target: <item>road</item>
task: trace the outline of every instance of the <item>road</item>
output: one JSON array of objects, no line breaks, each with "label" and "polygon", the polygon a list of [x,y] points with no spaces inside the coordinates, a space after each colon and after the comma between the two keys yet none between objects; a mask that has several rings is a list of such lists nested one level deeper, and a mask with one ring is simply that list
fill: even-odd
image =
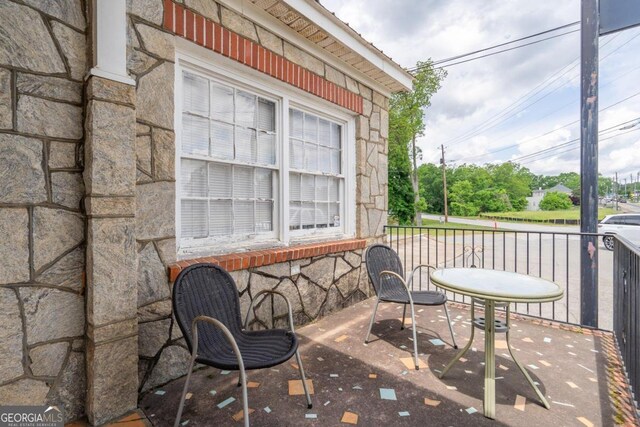
[{"label": "road", "polygon": [[[453,217],[449,216],[448,221],[454,223],[459,223],[479,226],[496,228],[508,230],[523,231],[554,232],[568,233],[579,232],[579,226],[546,225],[523,223],[505,222],[499,221],[474,219]],[[439,220],[443,217],[442,215],[422,214],[422,219]]]}]

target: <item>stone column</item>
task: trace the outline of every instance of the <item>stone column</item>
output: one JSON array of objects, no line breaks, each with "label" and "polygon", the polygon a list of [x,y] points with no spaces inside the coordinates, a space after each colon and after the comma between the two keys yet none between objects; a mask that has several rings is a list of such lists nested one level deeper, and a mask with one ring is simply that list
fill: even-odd
[{"label": "stone column", "polygon": [[86,132],[84,177],[86,190],[85,207],[88,220],[86,267],[87,305],[87,400],[86,411],[90,422],[96,426],[136,408],[137,404],[138,373],[137,302],[136,272],[137,266],[135,232],[135,181],[136,165],[135,142],[135,86],[94,76],[89,78],[87,85],[87,105],[85,125]]}]

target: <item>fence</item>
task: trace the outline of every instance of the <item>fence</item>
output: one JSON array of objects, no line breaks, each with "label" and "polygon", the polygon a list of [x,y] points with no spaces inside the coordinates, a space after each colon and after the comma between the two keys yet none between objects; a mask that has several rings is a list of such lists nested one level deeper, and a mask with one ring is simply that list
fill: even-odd
[{"label": "fence", "polygon": [[[503,270],[537,276],[553,281],[564,289],[563,299],[551,303],[529,304],[521,303],[512,305],[512,312],[578,325],[581,319],[580,264],[580,243],[581,233],[542,231],[493,230],[397,226],[387,225],[386,229],[388,242],[399,254],[406,270],[410,271],[418,265],[426,264],[438,267],[475,267]],[[599,262],[598,317],[598,328],[610,330],[613,326],[613,253],[599,245],[598,258]],[[435,286],[429,282],[426,270],[422,270],[414,282],[418,290],[427,290]],[[447,292],[450,299],[459,302],[470,303],[469,297]]]},{"label": "fence", "polygon": [[640,329],[640,250],[634,247],[631,243],[624,239],[616,239],[614,246],[614,280],[616,284],[614,291],[614,303],[616,309],[614,313],[614,330],[618,345],[632,389],[635,393],[635,400],[639,400],[637,391],[640,386]]}]

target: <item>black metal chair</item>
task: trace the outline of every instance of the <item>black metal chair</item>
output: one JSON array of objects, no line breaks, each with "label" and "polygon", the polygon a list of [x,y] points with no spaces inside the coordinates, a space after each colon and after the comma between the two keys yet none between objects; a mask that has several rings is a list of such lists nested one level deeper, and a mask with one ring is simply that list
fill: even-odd
[{"label": "black metal chair", "polygon": [[[239,370],[242,389],[244,421],[245,426],[249,426],[246,370],[267,368],[283,363],[295,355],[307,401],[308,408],[312,407],[302,363],[298,350],[298,341],[294,332],[292,311],[290,303],[286,296],[277,291],[265,290],[258,292],[252,300],[243,326],[241,318],[239,295],[235,282],[225,270],[213,264],[197,264],[185,268],[176,279],[173,289],[173,311],[191,354],[191,359],[174,427],[179,425],[194,363],[196,362],[224,370]],[[280,295],[287,302],[290,330],[277,329],[254,331],[247,331],[246,326],[254,303],[268,294]]]},{"label": "black metal chair", "polygon": [[434,267],[427,265],[419,265],[411,273],[408,280],[404,280],[404,271],[401,260],[396,252],[388,246],[383,244],[374,244],[367,249],[365,257],[368,275],[373,285],[377,297],[365,342],[368,343],[379,302],[387,302],[404,304],[402,323],[401,329],[404,329],[407,305],[409,305],[412,323],[415,367],[417,371],[419,368],[414,305],[431,306],[443,306],[455,349],[457,346],[446,304],[447,298],[445,293],[437,291],[414,291],[410,289],[415,273],[422,268],[433,269]]}]

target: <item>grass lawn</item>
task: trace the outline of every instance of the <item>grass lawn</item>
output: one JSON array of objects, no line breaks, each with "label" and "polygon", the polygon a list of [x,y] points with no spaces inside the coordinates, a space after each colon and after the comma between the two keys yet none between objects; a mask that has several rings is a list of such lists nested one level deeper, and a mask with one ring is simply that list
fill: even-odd
[{"label": "grass lawn", "polygon": [[[516,218],[525,220],[529,219],[534,220],[572,219],[576,220],[580,218],[580,208],[573,208],[568,210],[548,211],[525,211],[507,212],[483,213],[480,217],[511,218]],[[614,214],[619,212],[612,208],[599,208],[598,214],[598,218],[601,219],[607,215]]]},{"label": "grass lawn", "polygon": [[398,234],[402,238],[405,234],[406,229],[406,236],[428,233],[431,235],[435,235],[438,228],[438,236],[451,235],[455,232],[457,236],[463,234],[458,232],[458,230],[496,230],[492,227],[480,226],[476,225],[456,223],[452,222],[445,223],[441,223],[437,220],[423,219],[423,227],[429,227],[429,229],[421,229],[413,228],[387,229],[387,233],[394,235]]}]

